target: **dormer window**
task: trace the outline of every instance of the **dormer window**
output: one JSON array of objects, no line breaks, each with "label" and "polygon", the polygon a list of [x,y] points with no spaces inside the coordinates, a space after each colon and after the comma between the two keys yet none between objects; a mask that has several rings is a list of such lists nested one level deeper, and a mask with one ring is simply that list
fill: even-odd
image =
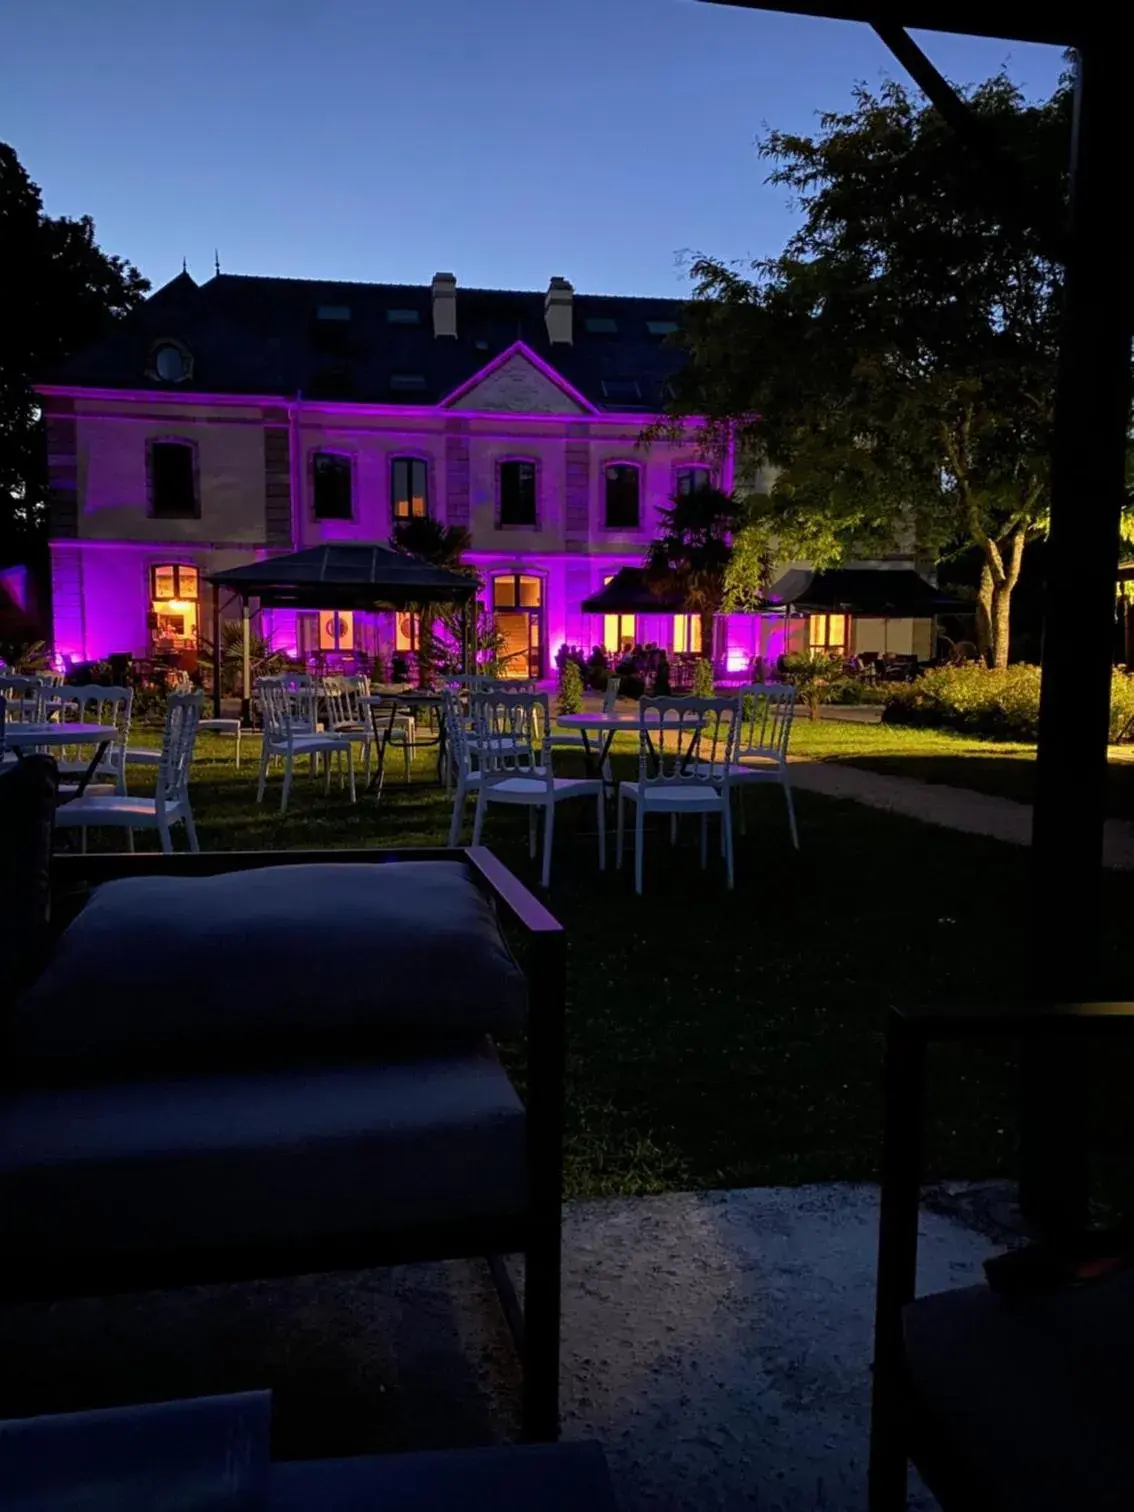
[{"label": "dormer window", "polygon": [[351,307],[344,305],[324,304],[316,307],[316,319],[321,322],[349,322],[351,318]]},{"label": "dormer window", "polygon": [[158,342],[152,351],[147,375],[165,383],[181,383],[188,379],[192,372],[192,360],[190,354],[180,343],[170,340]]},{"label": "dormer window", "polygon": [[415,326],[420,324],[420,313],[417,309],[409,308],[388,308],[386,312],[387,323],[391,325]]},{"label": "dormer window", "polygon": [[640,400],[641,396],[640,386],[637,380],[624,378],[612,378],[603,381],[601,386],[604,398],[614,402],[630,402]]}]

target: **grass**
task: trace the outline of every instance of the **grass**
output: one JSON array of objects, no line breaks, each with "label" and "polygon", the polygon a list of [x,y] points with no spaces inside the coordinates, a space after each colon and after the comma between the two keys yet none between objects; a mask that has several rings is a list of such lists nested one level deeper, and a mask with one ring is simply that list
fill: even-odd
[{"label": "grass", "polygon": [[[823,720],[815,724],[804,718],[795,725],[792,741],[793,754],[840,762],[883,774],[964,788],[1029,804],[1035,799],[1035,746],[1027,743],[985,740],[946,731]],[[1114,818],[1134,819],[1134,762],[1112,759],[1108,765],[1107,813]]]},{"label": "grass", "polygon": [[[696,826],[688,823],[675,849],[660,828],[648,833],[646,895],[634,895],[631,871],[598,873],[592,806],[564,804],[557,819],[550,906],[569,928],[568,1193],[573,1196],[641,1193],[686,1188],[866,1179],[876,1175],[879,1149],[881,1027],[888,1004],[940,995],[1002,997],[1021,989],[1027,950],[1027,851],[804,793],[797,797],[803,849],[792,851],[778,792],[750,792],[748,834],[737,839],[737,888],[729,894],[715,854],[706,874],[699,869]],[[353,808],[336,787],[328,798],[305,773],[297,779],[287,815],[278,815],[279,776],[273,776],[265,805],[255,804],[255,742],[239,773],[223,738],[202,735],[191,790],[203,847],[219,849],[410,845],[444,840],[451,800],[426,782],[431,763],[420,754],[408,788],[395,761],[382,798],[366,796]],[[936,1056],[929,1169],[945,1176],[984,1177],[1011,1169],[1014,1132],[1012,1067],[1002,1046]],[[858,759],[932,759],[924,733],[801,722],[799,751]],[[1134,995],[1134,974],[1126,947],[1134,878],[1111,874],[1106,880],[1108,993]],[[526,853],[526,814],[491,810],[483,838],[523,880],[538,889],[538,872]],[[631,775],[629,745],[619,736],[614,776]]]}]

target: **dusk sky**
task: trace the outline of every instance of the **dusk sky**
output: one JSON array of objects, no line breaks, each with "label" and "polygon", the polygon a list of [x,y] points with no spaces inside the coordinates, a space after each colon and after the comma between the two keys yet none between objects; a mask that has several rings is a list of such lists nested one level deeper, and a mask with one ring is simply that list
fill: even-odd
[{"label": "dusk sky", "polygon": [[[776,254],[794,223],[783,191],[767,186],[754,143],[765,127],[810,131],[818,110],[844,108],[856,81],[876,84],[902,71],[868,27],[671,0],[217,0],[39,0],[6,6],[0,21],[0,132],[41,187],[49,214],[93,215],[101,245],[134,261],[157,286],[179,271],[183,255],[198,280],[210,276],[216,246],[224,272],[423,283],[442,268],[467,286],[541,288],[557,273],[587,292],[681,295],[688,287],[679,254],[700,250],[728,259]],[[945,74],[957,83],[975,82],[1004,67],[1032,98],[1050,94],[1063,65],[1059,49],[920,33],[918,39]]]}]

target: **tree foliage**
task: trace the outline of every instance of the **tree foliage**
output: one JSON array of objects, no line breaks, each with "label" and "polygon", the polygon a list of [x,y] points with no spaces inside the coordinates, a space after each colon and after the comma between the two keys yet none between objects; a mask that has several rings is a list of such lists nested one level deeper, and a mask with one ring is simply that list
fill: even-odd
[{"label": "tree foliage", "polygon": [[[475,571],[463,564],[463,555],[471,545],[471,535],[465,527],[444,525],[431,517],[414,517],[396,524],[390,540],[395,549],[419,558],[437,567],[475,577]],[[448,637],[460,648],[465,632],[463,610],[451,605],[423,603],[410,606],[411,611],[419,615],[417,666],[419,683],[423,687],[431,686],[437,667],[448,659],[445,648],[439,645],[435,630],[436,622],[440,622]]]},{"label": "tree foliage", "polygon": [[[980,549],[982,637],[999,665],[1007,660],[1009,607],[1026,543],[1046,522],[1061,269],[1053,231],[1066,198],[1071,102],[1066,80],[1049,101],[1031,105],[1005,76],[998,76],[967,92],[970,109],[1004,174],[988,174],[937,111],[898,83],[857,91],[851,111],[823,114],[814,137],[772,131],[759,149],[772,166],[770,181],[793,192],[803,219],[781,256],[743,270],[706,257],[694,263],[695,295],[684,324],[690,360],[678,384],[677,413],[704,415],[711,435],[736,437],[745,458],[766,467],[772,484],[749,504],[754,542],[774,543],[781,558],[807,559],[818,565],[904,548],[938,558],[973,544]],[[1008,181],[1027,186],[1027,196],[1006,191]]]},{"label": "tree foliage", "polygon": [[40,193],[10,146],[0,141],[0,242],[6,310],[0,321],[0,560],[30,557],[45,537],[47,477],[42,422],[33,383],[46,381],[62,360],[96,340],[140,303],[151,285],[129,262],[106,253],[97,245],[93,220],[46,216]]},{"label": "tree foliage", "polygon": [[698,613],[701,626],[701,644],[704,654],[711,659],[715,618],[724,606],[728,571],[732,555],[732,539],[743,517],[743,506],[733,494],[706,486],[675,497],[668,508],[659,511],[660,534],[649,545],[645,564],[647,579],[658,591],[680,596],[690,612]]}]

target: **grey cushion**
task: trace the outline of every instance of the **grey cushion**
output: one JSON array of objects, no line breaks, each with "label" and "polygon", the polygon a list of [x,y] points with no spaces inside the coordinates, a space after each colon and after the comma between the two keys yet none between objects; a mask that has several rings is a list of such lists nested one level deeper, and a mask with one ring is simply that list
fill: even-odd
[{"label": "grey cushion", "polygon": [[401,1064],[353,1066],[27,1091],[0,1101],[0,1279],[7,1264],[65,1263],[80,1276],[86,1258],[174,1254],[189,1264],[194,1250],[268,1246],[278,1251],[381,1231],[522,1213],[525,1206],[524,1116],[521,1103],[489,1046],[462,1055]]},{"label": "grey cushion", "polygon": [[271,1464],[266,1508],[273,1512],[444,1512],[443,1508],[461,1512],[618,1512],[602,1449],[591,1441],[359,1457],[351,1459]]},{"label": "grey cushion", "polygon": [[964,1507],[1027,1508],[1029,1512],[1065,1512],[1078,1507],[1104,1512],[1134,1508],[1134,1447],[1130,1426],[1134,1418],[1134,1271],[1078,1288],[1065,1288],[1044,1296],[1007,1301],[982,1288],[964,1289],[919,1299],[905,1311],[907,1364],[918,1408],[947,1446],[943,1458],[951,1482],[958,1481]]},{"label": "grey cushion", "polygon": [[461,1041],[516,1032],[525,1013],[525,981],[502,936],[492,905],[460,861],[273,866],[204,878],[145,877],[105,883],[66,930],[48,967],[12,1011],[7,1052],[15,1079],[146,1075],[156,1070],[217,1069],[374,1054],[407,1041]]}]

